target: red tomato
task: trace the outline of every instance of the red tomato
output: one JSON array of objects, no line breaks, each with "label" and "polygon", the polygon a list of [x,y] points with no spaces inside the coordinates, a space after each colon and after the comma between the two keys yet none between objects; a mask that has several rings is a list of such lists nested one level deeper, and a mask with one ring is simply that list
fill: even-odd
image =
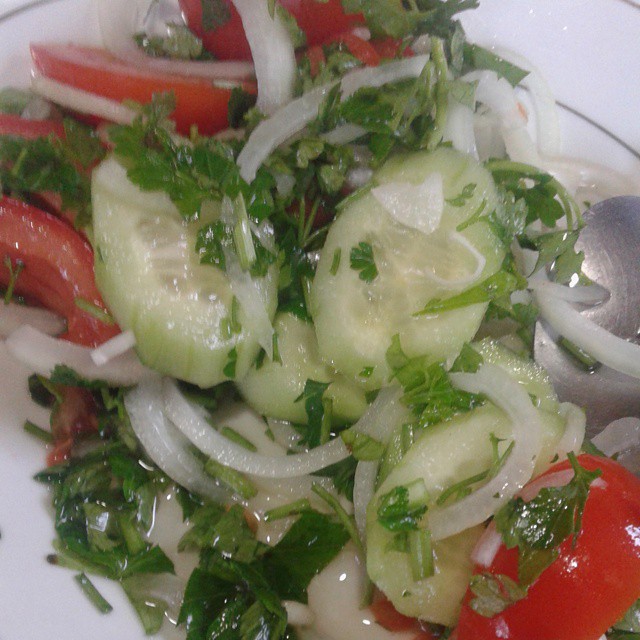
[{"label": "red tomato", "polygon": [[10,114],[0,114],[0,135],[7,135],[18,136],[27,139],[35,139],[41,137],[46,137],[52,134],[61,138],[65,136],[64,127],[62,121],[46,120],[33,120],[25,119],[19,116]]},{"label": "red tomato", "polygon": [[423,628],[419,620],[404,615],[398,612],[393,605],[384,595],[380,594],[380,597],[375,598],[370,608],[378,624],[389,631],[394,632],[414,632],[413,640],[435,640],[434,635],[425,628]]},{"label": "red tomato", "polygon": [[[640,479],[612,460],[582,454],[578,459],[583,467],[590,470],[601,469],[602,475],[590,489],[583,516],[582,530],[574,547],[571,537],[559,547],[559,556],[530,587],[526,597],[492,618],[483,617],[473,611],[467,604],[471,596],[467,594],[456,631],[453,637],[457,640],[586,640],[598,640],[606,630],[622,617],[640,596]],[[502,574],[517,580],[517,549],[507,550],[503,545],[498,552],[490,567],[482,570],[494,574]],[[570,468],[570,463],[566,461],[553,467],[548,473]]]},{"label": "red tomato", "polygon": [[10,198],[0,198],[0,285],[7,286],[10,280],[10,272],[3,262],[8,258],[14,267],[21,262],[23,266],[16,280],[15,292],[39,303],[66,318],[67,330],[61,337],[75,343],[87,346],[97,346],[117,334],[120,329],[114,324],[107,324],[76,305],[76,300],[81,299],[103,310],[107,310],[94,282],[93,252],[89,243],[67,222],[49,213]]},{"label": "red tomato", "polygon": [[31,54],[36,70],[43,76],[79,89],[117,101],[132,100],[142,103],[148,103],[154,94],[172,91],[176,98],[176,107],[172,116],[180,132],[188,134],[192,125],[197,125],[200,133],[209,135],[227,127],[228,104],[232,89],[216,87],[210,80],[161,73],[152,68],[129,64],[115,57],[105,50],[68,44],[31,44]]},{"label": "red tomato", "polygon": [[[329,0],[325,3],[314,0],[280,0],[280,4],[296,18],[298,25],[306,34],[308,46],[318,45],[326,41],[329,37],[348,30],[355,26],[364,24],[364,18],[359,14],[345,14],[340,0]],[[251,52],[245,36],[240,17],[230,0],[223,0],[230,10],[231,17],[227,23],[216,29],[205,32],[202,25],[202,0],[179,0],[180,7],[190,28],[202,39],[205,47],[217,57],[221,59],[236,59],[251,60]]]}]

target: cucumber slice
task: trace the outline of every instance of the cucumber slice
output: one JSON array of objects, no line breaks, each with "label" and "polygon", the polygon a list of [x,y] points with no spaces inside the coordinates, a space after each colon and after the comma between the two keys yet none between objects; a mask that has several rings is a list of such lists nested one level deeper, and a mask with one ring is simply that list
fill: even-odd
[{"label": "cucumber slice", "polygon": [[[470,553],[483,530],[482,526],[474,527],[455,536],[434,543],[435,576],[417,582],[413,580],[409,556],[392,548],[394,534],[379,524],[376,511],[379,499],[397,486],[410,486],[417,480],[423,480],[431,509],[444,490],[485,470],[491,465],[493,458],[491,435],[503,440],[501,452],[506,447],[511,436],[511,423],[507,416],[493,404],[487,404],[472,411],[430,428],[425,431],[396,466],[386,475],[369,506],[367,514],[367,567],[370,577],[401,613],[449,626],[455,624],[462,598],[467,588],[472,569]],[[534,475],[540,474],[552,463],[558,443],[564,432],[565,421],[558,413],[559,403],[545,372],[532,361],[518,356],[502,345],[487,339],[473,345],[486,361],[501,367],[522,384],[538,401],[537,405],[543,427],[541,451],[537,459]]]},{"label": "cucumber slice", "polygon": [[[168,197],[161,192],[143,192],[127,179],[125,170],[114,158],[105,160],[93,173],[92,186],[96,281],[111,312],[121,327],[134,332],[140,357],[145,364],[162,373],[205,387],[212,386],[232,377],[235,359],[235,378],[241,378],[248,370],[260,349],[249,315],[240,307],[237,317],[241,330],[232,336],[225,328],[225,321],[232,317],[234,286],[225,272],[213,266],[200,264],[195,248],[196,234],[201,225],[217,218],[219,207],[214,204],[198,223],[186,223]],[[277,269],[272,265],[266,277],[254,279],[250,282],[270,319],[274,317],[277,301]]]},{"label": "cucumber slice", "polygon": [[[411,448],[378,489],[367,511],[367,567],[370,577],[402,614],[449,626],[455,625],[462,599],[467,588],[472,569],[470,553],[483,530],[482,526],[474,527],[448,539],[434,542],[435,575],[417,582],[413,580],[409,556],[391,548],[394,534],[380,525],[377,518],[376,508],[379,498],[398,486],[407,486],[419,479],[423,480],[432,504],[444,490],[487,469],[492,461],[491,434],[506,441],[511,435],[510,421],[501,410],[492,405],[485,405],[442,424],[431,427]],[[540,411],[543,425],[543,448],[536,465],[536,475],[548,467],[555,454],[555,447],[564,430],[564,421],[558,414]]]},{"label": "cucumber slice", "polygon": [[367,406],[364,391],[349,380],[338,374],[322,361],[318,353],[316,336],[312,325],[288,313],[277,314],[274,323],[274,327],[278,340],[278,347],[281,363],[265,359],[261,367],[252,366],[248,373],[237,385],[246,402],[259,413],[275,418],[305,424],[308,420],[303,402],[295,401],[302,394],[307,380],[331,383],[324,396],[333,400],[333,416],[336,423],[355,422],[364,412]]},{"label": "cucumber slice", "polygon": [[[364,194],[345,207],[331,228],[321,255],[311,292],[311,307],[321,356],[337,370],[361,383],[360,371],[373,367],[373,374],[363,383],[367,389],[379,388],[387,382],[390,372],[384,357],[393,336],[398,333],[403,349],[408,356],[428,355],[433,361],[445,359],[458,353],[464,343],[473,339],[486,309],[486,304],[477,304],[432,316],[413,316],[433,298],[449,298],[472,285],[465,284],[451,288],[437,280],[459,281],[474,271],[477,261],[471,249],[451,236],[460,224],[470,219],[482,207],[486,214],[496,208],[497,194],[490,174],[472,158],[444,147],[432,153],[420,153],[392,159],[374,176],[374,183],[406,182],[419,184],[435,172],[442,174],[446,203],[439,228],[429,236],[396,222],[371,193]],[[498,271],[504,258],[504,248],[487,223],[475,222],[461,232],[465,242],[487,259],[477,283]],[[369,282],[362,279],[360,272],[351,267],[351,253],[361,242],[371,246],[378,274]],[[468,185],[474,185],[472,194]]]}]

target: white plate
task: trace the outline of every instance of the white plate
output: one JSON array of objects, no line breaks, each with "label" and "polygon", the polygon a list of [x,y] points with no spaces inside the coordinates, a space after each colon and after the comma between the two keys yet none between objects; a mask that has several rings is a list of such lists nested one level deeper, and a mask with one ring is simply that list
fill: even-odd
[{"label": "white plate", "polygon": [[[532,0],[506,3],[502,0],[484,0],[481,10],[463,16],[467,31],[479,44],[505,46],[526,55],[544,72],[560,101],[571,111],[563,110],[566,154],[600,161],[640,179],[640,126],[637,115],[640,104],[640,45],[640,4],[627,0]],[[145,638],[136,618],[117,586],[96,579],[99,589],[114,606],[114,612],[105,616],[98,614],[76,586],[72,572],[50,566],[45,562],[54,535],[47,491],[30,479],[44,464],[43,448],[21,430],[25,417],[44,425],[49,417],[29,402],[26,391],[27,371],[11,360],[0,346],[0,640],[112,640],[117,639],[136,640]],[[99,37],[90,0],[55,0],[44,3],[5,0],[0,3],[0,84],[28,84],[28,43],[32,40],[93,41]],[[14,12],[20,5],[32,5],[27,10]]]}]

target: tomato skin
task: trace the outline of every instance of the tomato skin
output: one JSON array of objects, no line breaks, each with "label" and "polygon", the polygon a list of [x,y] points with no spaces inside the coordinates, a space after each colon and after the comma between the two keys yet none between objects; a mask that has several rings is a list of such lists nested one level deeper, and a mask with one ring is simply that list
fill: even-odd
[{"label": "tomato skin", "polygon": [[81,345],[94,347],[117,335],[120,330],[116,325],[103,322],[76,305],[76,299],[80,298],[103,310],[107,310],[94,282],[93,251],[89,243],[67,222],[51,214],[11,198],[3,197],[0,202],[0,285],[7,286],[10,279],[9,271],[4,262],[8,257],[14,267],[20,262],[24,265],[17,278],[14,292],[39,303],[66,318],[68,330],[60,337]]},{"label": "tomato skin", "polygon": [[[329,0],[325,3],[314,0],[280,0],[280,4],[295,17],[298,25],[307,36],[307,45],[311,47],[323,43],[330,37],[365,23],[361,14],[345,14],[340,0]],[[214,30],[205,31],[202,25],[202,0],[179,0],[180,7],[189,27],[201,38],[206,49],[221,59],[230,59],[251,60],[251,52],[245,36],[240,17],[230,0],[223,0],[230,11],[231,16],[228,22]]]},{"label": "tomato skin", "polygon": [[[173,91],[176,99],[176,107],[172,115],[180,132],[188,136],[192,124],[196,124],[201,134],[210,135],[228,126],[228,104],[232,89],[216,87],[209,79],[186,77],[158,72],[152,68],[129,64],[117,58],[105,50],[68,44],[31,44],[31,54],[36,70],[45,77],[115,101],[132,100],[142,103],[150,102],[154,94]],[[252,90],[251,85],[245,85],[245,89]]]},{"label": "tomato skin", "polygon": [[[590,489],[583,516],[582,530],[575,545],[568,539],[559,547],[559,558],[549,566],[529,589],[527,597],[492,618],[481,617],[467,605],[472,594],[467,593],[457,628],[453,637],[457,640],[494,640],[499,637],[508,640],[597,640],[640,598],[640,479],[612,460],[582,454],[578,459],[583,467],[589,470],[602,469],[602,476]],[[503,574],[517,580],[517,549],[507,550],[503,545],[490,566],[481,570],[494,574]],[[570,468],[570,464],[566,461],[551,468],[548,473]]]},{"label": "tomato skin", "polygon": [[17,115],[9,114],[0,114],[0,135],[18,136],[29,140],[52,135],[62,138],[66,137],[62,121],[48,120],[33,120],[25,119]]}]

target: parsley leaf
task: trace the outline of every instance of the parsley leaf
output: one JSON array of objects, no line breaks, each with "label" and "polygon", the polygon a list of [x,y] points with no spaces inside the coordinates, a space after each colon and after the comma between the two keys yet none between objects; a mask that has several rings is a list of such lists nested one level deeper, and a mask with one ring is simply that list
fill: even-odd
[{"label": "parsley leaf", "polygon": [[350,254],[350,264],[351,268],[359,272],[359,278],[364,281],[370,283],[378,276],[378,271],[375,263],[372,244],[365,242],[360,242],[357,246],[352,248]]},{"label": "parsley leaf", "polygon": [[302,394],[296,400],[296,402],[304,401],[305,409],[308,419],[308,424],[305,430],[303,441],[313,448],[319,446],[322,441],[323,431],[326,431],[326,420],[332,416],[326,414],[327,405],[325,401],[324,395],[330,384],[307,379]]},{"label": "parsley leaf", "polygon": [[[495,525],[508,549],[517,547],[519,551],[519,575],[521,583],[527,587],[556,556],[548,551],[556,550],[567,538],[573,537],[574,543],[580,533],[582,517],[588,494],[590,484],[602,474],[599,470],[589,471],[580,466],[574,454],[568,454],[575,475],[570,482],[564,486],[541,489],[536,497],[527,502],[518,497],[509,501],[495,516]],[[535,552],[543,552],[543,562],[538,563],[533,572],[531,569]],[[521,576],[523,565],[527,572],[527,576]]]},{"label": "parsley leaf", "polygon": [[379,498],[377,506],[377,515],[379,523],[388,530],[394,532],[405,532],[418,530],[421,519],[427,511],[426,497],[426,491],[423,480],[418,480],[407,486],[398,486]]}]

